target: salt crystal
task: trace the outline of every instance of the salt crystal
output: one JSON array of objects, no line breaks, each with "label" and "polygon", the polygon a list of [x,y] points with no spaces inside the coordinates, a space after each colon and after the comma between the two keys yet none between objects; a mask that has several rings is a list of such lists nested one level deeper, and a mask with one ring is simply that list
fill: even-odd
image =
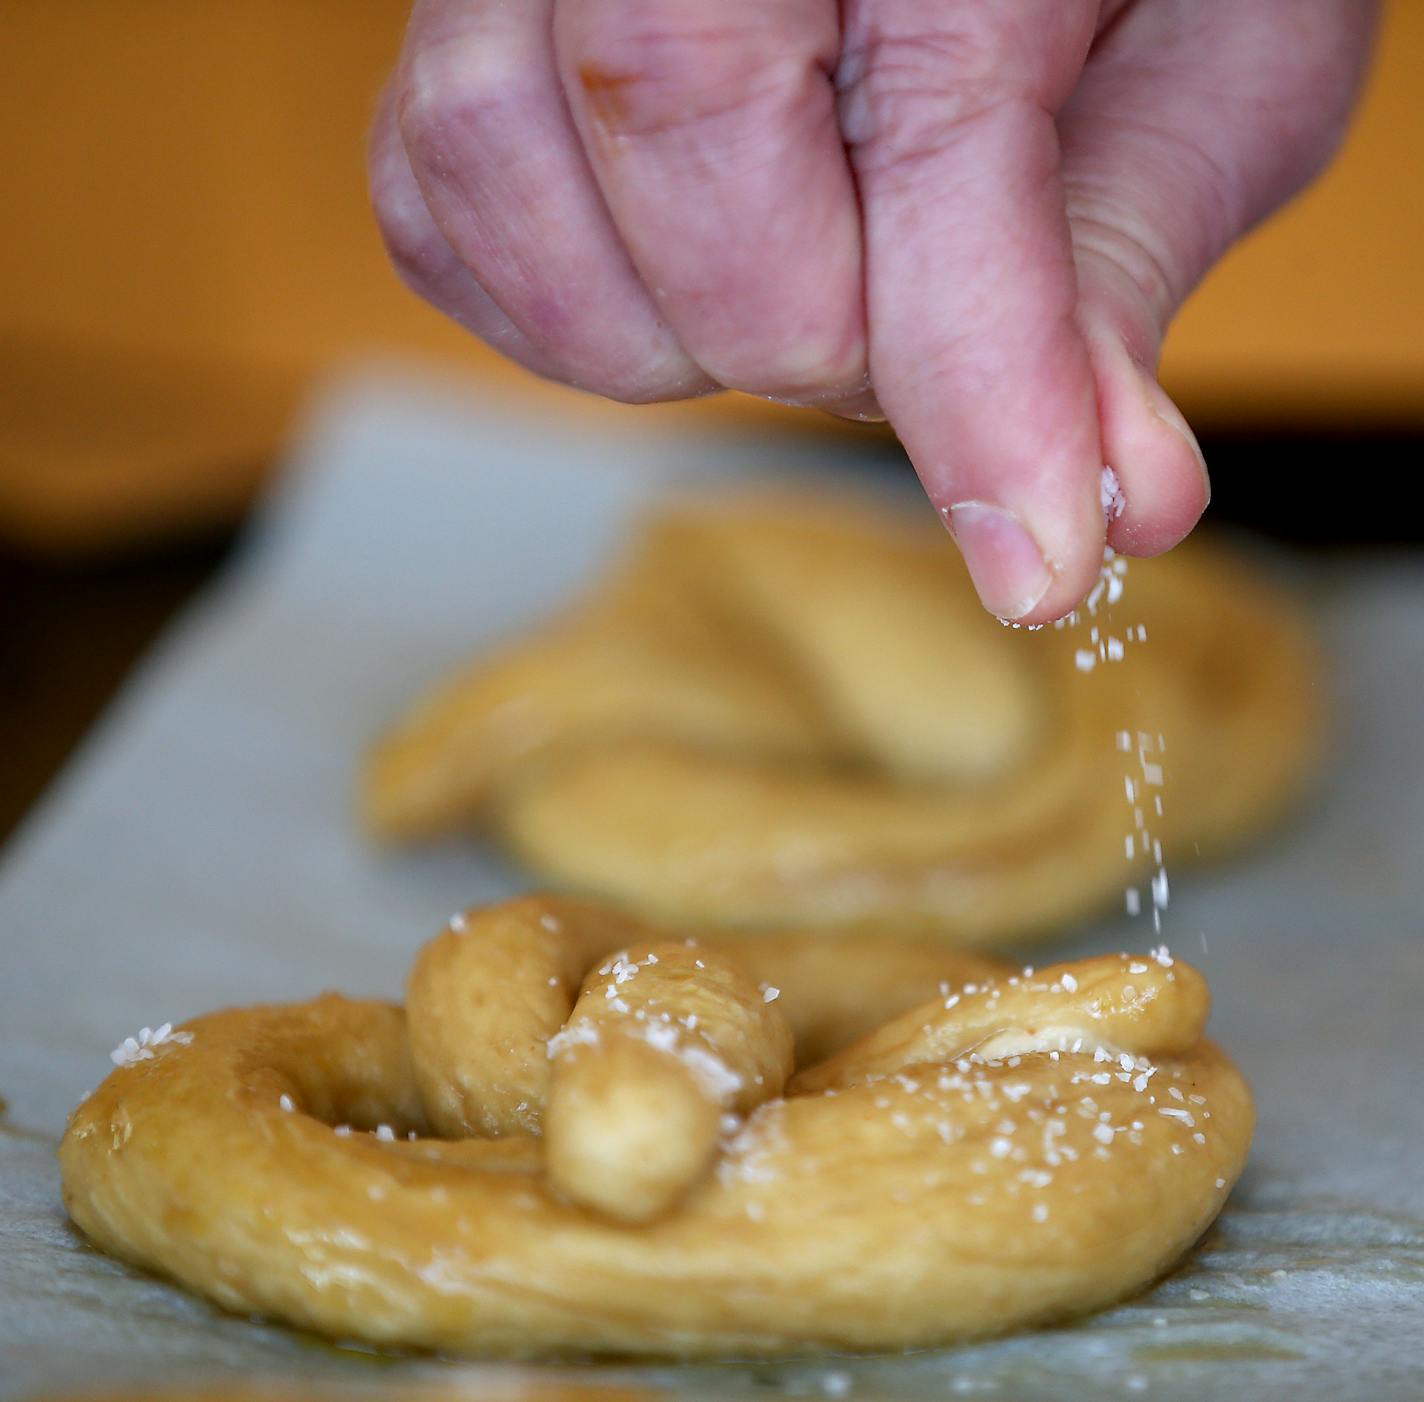
[{"label": "salt crystal", "polygon": [[1154,905],[1159,911],[1166,908],[1169,902],[1169,895],[1168,878],[1165,869],[1160,867],[1152,879],[1152,893]]},{"label": "salt crystal", "polygon": [[1100,502],[1106,522],[1121,517],[1126,507],[1126,499],[1117,474],[1111,466],[1106,464],[1102,466],[1100,477]]},{"label": "salt crystal", "polygon": [[111,1062],[118,1067],[130,1066],[139,1061],[153,1059],[155,1048],[172,1044],[189,1046],[194,1038],[191,1032],[173,1032],[171,1023],[166,1022],[155,1029],[144,1026],[136,1036],[129,1036],[109,1054]]}]

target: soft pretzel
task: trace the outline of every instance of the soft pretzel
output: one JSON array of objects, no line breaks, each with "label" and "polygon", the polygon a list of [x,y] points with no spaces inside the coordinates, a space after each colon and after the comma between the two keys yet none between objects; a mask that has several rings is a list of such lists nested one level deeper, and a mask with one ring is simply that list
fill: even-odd
[{"label": "soft pretzel", "polygon": [[[371,752],[362,783],[362,811],[372,833],[395,842],[484,822],[545,876],[659,918],[699,926],[899,929],[978,944],[1052,931],[1122,895],[1125,834],[1138,869],[1165,843],[1173,861],[1232,845],[1260,826],[1297,790],[1317,725],[1309,650],[1282,597],[1226,553],[1197,545],[1133,567],[1125,593],[1112,570],[1078,626],[1030,634],[1002,628],[982,611],[952,546],[937,527],[866,505],[758,497],[672,509],[647,523],[607,582],[570,615],[436,687]],[[1167,785],[1124,805],[1124,778],[1143,776],[1121,749],[1138,750],[1164,738]],[[1132,648],[1128,666],[1096,662]]]},{"label": "soft pretzel", "polygon": [[680,941],[581,903],[536,897],[459,915],[416,963],[408,1008],[329,995],[305,1004],[226,1010],[126,1044],[121,1065],[75,1113],[59,1150],[66,1205],[77,1224],[105,1250],[180,1281],[232,1310],[261,1312],[336,1336],[469,1353],[779,1354],[821,1348],[888,1349],[944,1343],[1080,1314],[1136,1291],[1177,1260],[1213,1219],[1243,1164],[1253,1123],[1249,1091],[1229,1061],[1201,1035],[1209,1001],[1200,975],[1162,950],[1022,971],[894,938],[864,942],[897,973],[865,981],[861,1000],[882,1025],[783,1084],[791,1041],[822,1037],[845,955],[798,939]]}]

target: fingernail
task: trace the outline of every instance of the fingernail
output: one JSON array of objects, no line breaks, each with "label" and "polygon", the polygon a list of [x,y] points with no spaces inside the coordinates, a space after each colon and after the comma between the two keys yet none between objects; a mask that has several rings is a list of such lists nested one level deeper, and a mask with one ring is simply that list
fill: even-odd
[{"label": "fingernail", "polygon": [[1162,387],[1152,372],[1134,359],[1133,364],[1142,384],[1148,408],[1155,417],[1178,435],[1189,447],[1200,469],[1208,502],[1210,498],[1210,478],[1205,459],[1196,436],[1175,403]]},{"label": "fingernail", "polygon": [[1041,550],[1026,528],[1009,511],[977,501],[955,503],[948,509],[946,520],[962,553],[982,603],[993,614],[1008,621],[1018,621],[1036,607],[1052,584],[1052,576]]}]

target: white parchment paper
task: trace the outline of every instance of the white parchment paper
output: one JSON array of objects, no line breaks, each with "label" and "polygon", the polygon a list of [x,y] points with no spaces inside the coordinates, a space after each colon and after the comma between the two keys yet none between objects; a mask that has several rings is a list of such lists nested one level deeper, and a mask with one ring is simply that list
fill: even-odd
[{"label": "white parchment paper", "polygon": [[[848,465],[855,448],[621,427],[610,418],[545,420],[384,370],[349,375],[325,395],[293,450],[291,472],[238,561],[164,639],[7,852],[0,873],[0,1091],[11,1107],[0,1136],[0,1399],[66,1386],[262,1377],[309,1378],[355,1389],[403,1378],[509,1375],[426,1358],[373,1361],[282,1328],[221,1315],[177,1289],[134,1273],[87,1249],[62,1218],[52,1149],[70,1107],[108,1071],[107,1051],[127,1033],[231,1003],[304,997],[331,985],[359,994],[397,995],[412,951],[455,907],[519,890],[521,875],[491,855],[455,845],[391,857],[363,846],[350,822],[350,777],[365,741],[428,677],[560,603],[598,563],[635,509],[671,474]],[[1163,935],[1210,976],[1217,1002],[1211,1031],[1237,1056],[1257,1090],[1261,1121],[1249,1174],[1206,1242],[1181,1270],[1143,1298],[1076,1327],[915,1357],[686,1368],[591,1365],[578,1371],[588,1383],[643,1380],[691,1397],[818,1396],[921,1397],[1416,1398],[1424,1388],[1424,1015],[1424,610],[1424,559],[1403,556],[1299,569],[1325,644],[1335,717],[1335,752],[1308,810],[1235,863],[1175,876]],[[1150,926],[1120,919],[1066,941],[1068,953],[1152,944]]]}]

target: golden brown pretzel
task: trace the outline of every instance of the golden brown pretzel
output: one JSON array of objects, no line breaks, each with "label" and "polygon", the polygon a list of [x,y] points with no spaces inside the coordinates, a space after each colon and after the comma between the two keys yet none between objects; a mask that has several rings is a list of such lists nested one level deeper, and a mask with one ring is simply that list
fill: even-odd
[{"label": "golden brown pretzel", "polygon": [[[818,991],[844,978],[843,949],[820,965],[805,941],[768,936],[754,943],[669,940],[582,904],[534,897],[458,917],[417,963],[409,1009],[328,995],[307,1004],[220,1011],[139,1047],[74,1114],[60,1150],[65,1200],[73,1219],[104,1249],[175,1278],[231,1309],[263,1312],[334,1335],[476,1353],[600,1351],[694,1355],[915,1347],[1011,1329],[1094,1309],[1141,1287],[1176,1260],[1213,1219],[1243,1164],[1253,1123],[1249,1091],[1227,1059],[1201,1036],[1208,1000],[1200,975],[1169,956],[1113,956],[1017,974],[974,956],[889,939],[871,946],[899,972],[861,990],[884,1025],[779,1088],[790,1038],[824,1035]],[[452,1132],[484,1126],[482,1104],[497,1106],[499,1137],[428,1138],[435,1112]],[[558,1135],[588,1151],[560,1158]],[[632,942],[619,952],[604,943],[616,931]],[[579,986],[557,969],[588,968]]]},{"label": "golden brown pretzel", "polygon": [[[369,828],[384,840],[414,840],[457,826],[486,823],[544,875],[661,919],[706,926],[899,929],[978,944],[1052,931],[1122,896],[1125,834],[1140,867],[1160,840],[1174,860],[1232,845],[1262,824],[1297,790],[1318,724],[1309,651],[1290,609],[1260,578],[1219,550],[1197,545],[1133,566],[1122,601],[1076,627],[1030,634],[1005,629],[983,614],[954,549],[937,526],[859,504],[749,499],[670,511],[646,524],[609,580],[575,612],[435,688],[373,749],[362,781],[362,809]],[[1138,797],[1146,819],[1137,831],[1122,781],[1138,768],[1118,750],[1120,734],[1166,737],[1166,787]],[[1095,660],[1112,642],[1131,652],[1124,666]],[[1086,646],[1094,670],[1082,675],[1074,658]]]}]

